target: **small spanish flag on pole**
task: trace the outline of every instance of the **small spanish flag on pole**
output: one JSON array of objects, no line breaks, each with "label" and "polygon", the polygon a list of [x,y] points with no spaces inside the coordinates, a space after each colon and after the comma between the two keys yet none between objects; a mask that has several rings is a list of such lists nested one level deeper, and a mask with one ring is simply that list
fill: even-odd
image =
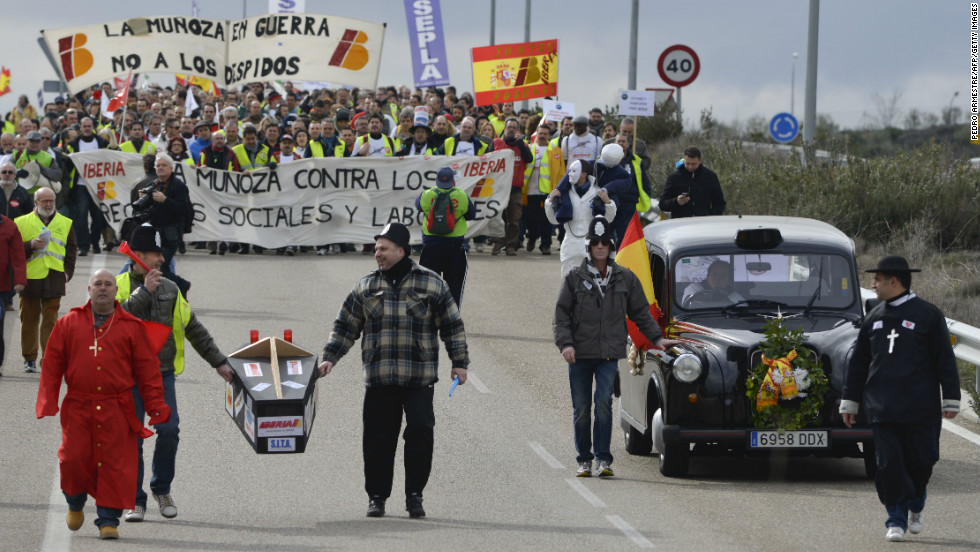
[{"label": "small spanish flag on pole", "polygon": [[[651,315],[659,323],[661,311],[654,293],[650,264],[650,259],[638,213],[634,213],[620,244],[615,260],[617,264],[631,270],[641,283],[648,302]],[[655,347],[640,331],[633,321],[627,320],[628,333],[636,346],[644,350]]]}]

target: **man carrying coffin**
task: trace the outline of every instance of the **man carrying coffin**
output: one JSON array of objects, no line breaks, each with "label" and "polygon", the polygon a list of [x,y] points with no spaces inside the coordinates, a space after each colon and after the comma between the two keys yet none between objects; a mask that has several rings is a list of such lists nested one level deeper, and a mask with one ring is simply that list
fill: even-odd
[{"label": "man carrying coffin", "polygon": [[54,325],[44,357],[36,407],[37,418],[58,414],[58,401],[62,378],[66,382],[67,392],[61,405],[62,443],[58,453],[61,475],[61,488],[68,502],[67,526],[76,532],[84,522],[83,508],[89,494],[96,499],[98,517],[95,522],[102,539],[118,539],[118,527],[122,508],[133,508],[137,475],[137,439],[153,435],[134,414],[132,387],[138,387],[148,407],[151,425],[164,423],[170,418],[170,409],[164,401],[160,374],[142,322],[122,309],[115,300],[116,282],[111,271],[103,269],[91,276],[88,288],[90,300],[85,306],[73,308]]}]

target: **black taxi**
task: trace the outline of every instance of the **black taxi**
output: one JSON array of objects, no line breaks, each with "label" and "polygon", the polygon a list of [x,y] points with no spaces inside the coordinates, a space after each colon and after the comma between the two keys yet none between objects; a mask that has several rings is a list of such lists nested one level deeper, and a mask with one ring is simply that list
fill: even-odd
[{"label": "black taxi", "polygon": [[[838,411],[846,368],[853,350],[863,312],[853,240],[831,225],[810,218],[721,216],[666,220],[644,227],[654,289],[662,313],[659,322],[669,336],[684,343],[667,351],[648,350],[642,372],[620,362],[620,418],[629,454],[658,453],[662,474],[677,477],[687,475],[690,457],[700,455],[767,455],[778,449],[791,454],[862,458],[869,477],[875,472],[874,447],[870,427],[846,428]],[[758,427],[748,388],[749,379],[762,359],[765,324],[777,316],[787,329],[804,331],[799,354],[808,355],[826,376],[822,405],[802,428]]]}]

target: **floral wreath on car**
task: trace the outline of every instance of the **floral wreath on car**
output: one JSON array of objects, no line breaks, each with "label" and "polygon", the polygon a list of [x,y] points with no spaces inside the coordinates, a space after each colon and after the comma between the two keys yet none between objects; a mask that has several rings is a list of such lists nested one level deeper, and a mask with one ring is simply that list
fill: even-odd
[{"label": "floral wreath on car", "polygon": [[753,367],[746,381],[746,389],[752,408],[754,424],[758,428],[777,428],[781,430],[798,430],[818,418],[829,383],[820,361],[812,359],[809,354],[797,354],[804,337],[803,329],[789,330],[784,325],[785,319],[781,313],[764,324],[765,339],[760,344],[763,360]]}]

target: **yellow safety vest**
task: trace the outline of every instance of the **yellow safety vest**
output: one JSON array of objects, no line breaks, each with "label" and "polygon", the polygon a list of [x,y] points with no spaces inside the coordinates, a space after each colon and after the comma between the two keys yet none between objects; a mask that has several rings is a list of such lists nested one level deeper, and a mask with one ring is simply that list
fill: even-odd
[{"label": "yellow safety vest", "polygon": [[649,196],[642,187],[641,159],[638,155],[634,154],[631,160],[631,165],[633,169],[633,174],[639,193],[639,198],[636,207],[637,211],[641,213],[648,211],[651,207],[651,201]]},{"label": "yellow safety vest", "polygon": [[[267,165],[269,161],[269,150],[268,146],[261,144],[259,150],[256,155],[254,163],[250,160],[244,144],[239,144],[232,149],[238,161],[240,168],[244,171],[252,171],[263,167]],[[229,171],[232,168],[230,163]]]},{"label": "yellow safety vest", "polygon": [[311,153],[311,157],[318,158],[324,157],[324,152],[322,143],[316,140],[312,140],[308,143],[308,147]]},{"label": "yellow safety vest", "polygon": [[[445,155],[456,155],[455,151],[456,141],[454,136],[450,136],[444,141],[443,148]],[[488,145],[481,140],[477,139],[477,141],[480,145],[475,151],[474,155],[482,155],[486,152]]]},{"label": "yellow safety vest", "polygon": [[[72,225],[72,220],[56,213],[47,228],[51,231],[51,238],[44,249],[33,251],[26,264],[27,279],[36,280],[44,279],[52,269],[64,273],[64,263],[67,245],[67,241]],[[15,219],[23,240],[27,242],[37,237],[46,228],[37,213],[31,212]]]},{"label": "yellow safety vest", "polygon": [[[551,193],[552,187],[550,172],[551,158],[551,154],[552,149],[549,144],[542,156],[542,161],[539,168],[538,189],[541,192],[547,194]],[[524,191],[526,195],[529,182],[534,166],[534,161],[527,163],[524,173]],[[530,145],[532,158],[536,158],[536,151],[539,145],[535,143]]]},{"label": "yellow safety vest", "polygon": [[[178,296],[174,308],[172,319],[172,330],[175,344],[176,354],[174,360],[175,375],[179,375],[184,370],[184,330],[187,324],[190,320],[191,310],[188,303],[178,289]],[[117,285],[117,291],[116,300],[121,303],[130,297],[131,283],[128,270],[127,272],[117,275],[116,279]]]},{"label": "yellow safety vest", "polygon": [[[397,151],[394,146],[394,142],[389,136],[382,134],[382,140],[384,140],[386,146],[385,153],[385,157],[394,156]],[[357,138],[355,142],[354,151],[358,151],[360,147],[370,139],[370,134],[366,134]]]},{"label": "yellow safety vest", "polygon": [[142,155],[151,154],[155,154],[157,151],[155,145],[144,139],[141,149],[137,152],[132,142],[133,141],[126,141],[119,146],[121,152],[138,153]]}]

